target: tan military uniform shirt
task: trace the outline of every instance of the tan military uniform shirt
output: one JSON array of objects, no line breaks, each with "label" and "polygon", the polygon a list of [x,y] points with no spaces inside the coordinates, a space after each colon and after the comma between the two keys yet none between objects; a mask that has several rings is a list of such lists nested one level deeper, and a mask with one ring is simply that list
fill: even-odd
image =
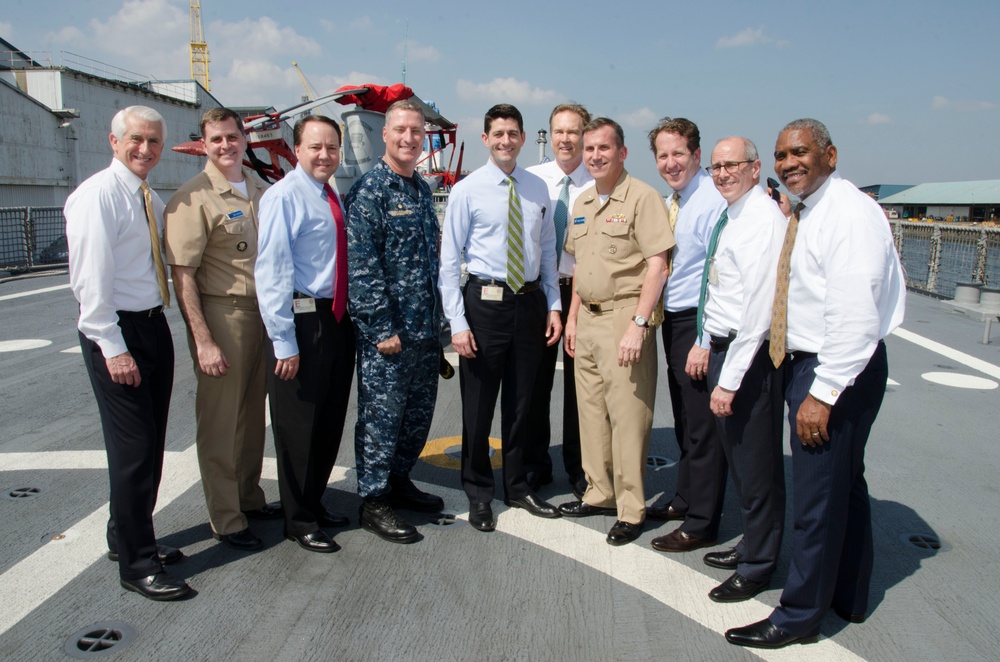
[{"label": "tan military uniform shirt", "polygon": [[571,223],[568,229],[565,250],[576,257],[576,289],[584,303],[591,301],[600,302],[639,296],[646,271],[646,258],[663,252],[676,245],[669,225],[667,208],[661,196],[650,186],[629,176],[628,171],[623,171],[612,192],[603,204],[595,186],[582,192],[574,205]]},{"label": "tan military uniform shirt", "polygon": [[258,233],[257,210],[266,185],[244,167],[244,173],[249,201],[229,183],[224,175],[209,161],[204,171],[183,185],[171,198],[165,210],[165,232],[166,260],[169,264],[197,268],[196,281],[200,293],[215,296],[256,297],[254,277]]}]

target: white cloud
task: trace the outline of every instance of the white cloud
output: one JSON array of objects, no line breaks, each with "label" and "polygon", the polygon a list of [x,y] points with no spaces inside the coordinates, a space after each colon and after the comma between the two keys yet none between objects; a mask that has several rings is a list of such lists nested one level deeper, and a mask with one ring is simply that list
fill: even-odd
[{"label": "white cloud", "polygon": [[885,124],[891,124],[893,120],[891,117],[885,114],[880,113],[872,113],[866,118],[865,122],[872,125]]},{"label": "white cloud", "polygon": [[934,110],[951,110],[963,112],[968,112],[988,110],[996,108],[997,104],[987,101],[950,100],[943,96],[937,95],[932,98],[931,108]]},{"label": "white cloud", "polygon": [[311,38],[300,35],[292,27],[283,27],[271,18],[266,16],[258,19],[244,19],[236,23],[213,22],[206,31],[206,40],[213,58],[217,52],[219,57],[227,59],[250,53],[256,58],[279,57],[290,61],[300,56],[316,56],[322,53],[322,49],[318,42]]},{"label": "white cloud", "polygon": [[561,98],[559,94],[553,90],[548,90],[537,87],[533,87],[530,83],[511,78],[496,78],[492,81],[487,83],[477,83],[459,78],[456,84],[456,93],[461,100],[468,101],[491,101],[517,104],[522,103],[533,105],[551,104]]},{"label": "white cloud", "polygon": [[784,46],[788,41],[778,39],[765,35],[763,27],[753,28],[748,27],[744,29],[732,36],[724,37],[720,37],[714,46],[718,49],[755,46],[769,44],[773,44],[777,46]]},{"label": "white cloud", "polygon": [[658,119],[658,115],[648,107],[643,107],[638,110],[620,115],[619,120],[622,125],[645,130],[650,128]]},{"label": "white cloud", "polygon": [[422,61],[435,62],[441,59],[441,53],[434,46],[421,44],[417,42],[410,41],[408,42],[399,42],[396,46],[396,52],[402,55],[404,52],[404,44],[405,46],[406,56],[409,61],[417,62]]}]

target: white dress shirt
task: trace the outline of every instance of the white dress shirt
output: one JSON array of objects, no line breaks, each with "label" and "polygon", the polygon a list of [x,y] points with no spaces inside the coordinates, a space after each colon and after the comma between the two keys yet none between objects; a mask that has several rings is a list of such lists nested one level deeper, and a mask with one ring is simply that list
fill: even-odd
[{"label": "white dress shirt", "polygon": [[[676,242],[672,259],[672,267],[664,292],[664,306],[668,312],[677,312],[697,307],[700,295],[701,280],[708,247],[713,230],[727,204],[725,200],[715,187],[711,177],[700,167],[694,178],[680,191],[679,210],[674,234]],[[667,196],[666,202],[669,209],[672,196]]]},{"label": "white dress shirt", "polygon": [[736,338],[729,346],[719,379],[720,387],[733,391],[738,389],[745,373],[769,332],[777,274],[777,266],[788,222],[776,204],[760,186],[754,186],[728,209],[728,221],[721,234],[714,257],[714,272],[718,274],[715,284],[710,279],[705,311],[704,331],[712,336],[725,337],[732,331],[738,332]]},{"label": "white dress shirt", "polygon": [[[70,258],[70,286],[80,306],[79,330],[89,339],[97,343],[106,359],[128,352],[119,325],[117,311],[144,311],[163,304],[157,280],[143,195],[140,189],[142,180],[117,159],[113,159],[110,166],[87,179],[68,197],[64,209],[67,225],[67,236]],[[155,191],[150,190],[159,237],[162,246],[164,204]]]},{"label": "white dress shirt", "polygon": [[805,199],[791,258],[788,309],[787,351],[817,352],[819,363],[810,393],[817,399],[832,404],[866,366],[880,340],[901,324],[904,315],[906,290],[904,276],[889,224],[883,211],[871,198],[834,172],[820,188]]},{"label": "white dress shirt", "polygon": [[[335,291],[334,282],[336,270],[336,226],[323,186],[298,167],[266,191],[261,198],[259,216],[258,254],[254,272],[261,315],[278,359],[286,359],[298,354],[292,299],[295,291],[310,297],[332,299]],[[335,202],[343,208],[338,194],[334,191]]]},{"label": "white dress shirt", "polygon": [[[562,180],[566,175],[555,160],[528,167],[527,171],[540,177],[547,184],[552,212],[554,218],[556,204],[562,191]],[[564,239],[572,222],[572,212],[574,204],[581,191],[593,184],[593,180],[582,161],[570,175],[569,200],[567,211],[567,227]],[[566,252],[563,245],[555,247],[561,254],[558,264],[558,270],[560,277],[570,277],[574,275],[575,260],[574,256]]]},{"label": "white dress shirt", "polygon": [[[468,330],[460,282],[463,249],[468,273],[483,278],[506,282],[507,264],[508,190],[507,175],[490,160],[453,187],[447,205],[442,235],[439,281],[444,311],[454,334]],[[524,280],[529,282],[539,279],[550,311],[561,311],[561,303],[556,270],[555,231],[547,186],[541,179],[520,167],[515,167],[511,174],[521,203],[524,240]]]}]

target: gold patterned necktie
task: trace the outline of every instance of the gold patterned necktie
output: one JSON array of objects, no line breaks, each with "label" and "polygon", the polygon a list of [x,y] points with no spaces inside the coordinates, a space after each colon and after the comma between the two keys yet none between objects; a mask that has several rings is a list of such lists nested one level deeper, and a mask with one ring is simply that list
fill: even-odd
[{"label": "gold patterned necktie", "polygon": [[[671,230],[676,240],[676,227],[678,222],[680,193],[675,191],[672,196],[668,210],[668,219]],[[673,262],[677,247],[675,246],[670,250],[669,269],[669,273],[673,274]]]},{"label": "gold patterned necktie", "polygon": [[514,186],[514,180],[511,176],[507,178],[509,207],[508,214],[508,240],[507,263],[507,284],[516,294],[524,284],[524,254],[523,221],[520,200]]},{"label": "gold patterned necktie", "polygon": [[167,284],[166,272],[161,251],[159,233],[154,213],[150,189],[146,181],[142,181],[140,186],[143,196],[151,243],[151,250],[156,272],[157,280],[163,304],[168,307],[170,306],[170,296]]},{"label": "gold patterned necktie", "polygon": [[779,258],[770,332],[770,342],[769,355],[775,367],[779,367],[783,361],[786,353],[787,331],[788,296],[790,273],[790,261],[799,222],[799,216],[805,205],[800,202],[795,208],[789,220],[781,252]]}]

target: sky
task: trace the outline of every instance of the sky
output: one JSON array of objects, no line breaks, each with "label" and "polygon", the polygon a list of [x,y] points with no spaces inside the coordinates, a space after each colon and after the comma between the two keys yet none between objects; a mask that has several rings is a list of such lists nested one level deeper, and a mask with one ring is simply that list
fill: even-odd
[{"label": "sky", "polygon": [[[773,175],[773,142],[787,121],[810,116],[825,122],[839,151],[838,171],[857,185],[1000,179],[1000,95],[997,41],[1000,5],[996,0],[784,2],[673,2],[669,0],[491,3],[480,0],[417,2],[281,2],[201,0],[202,23],[210,54],[211,93],[224,105],[270,104],[279,109],[297,103],[305,92],[291,62],[296,61],[319,93],[347,85],[400,83],[406,50],[406,82],[422,99],[435,101],[444,116],[459,124],[459,139],[466,141],[465,169],[481,166],[488,156],[481,139],[484,112],[496,102],[514,103],[524,115],[527,139],[518,163],[526,166],[538,161],[537,131],[546,128],[551,107],[569,101],[585,104],[592,114],[611,117],[624,125],[630,173],[666,192],[666,185],[657,175],[645,133],[663,116],[685,117],[700,125],[704,166],[709,164],[713,143],[726,136],[742,135],[756,142],[762,157],[762,176]],[[0,35],[39,60],[60,61],[82,56],[161,80],[190,79],[189,1],[178,0],[5,0],[0,19]]]}]

